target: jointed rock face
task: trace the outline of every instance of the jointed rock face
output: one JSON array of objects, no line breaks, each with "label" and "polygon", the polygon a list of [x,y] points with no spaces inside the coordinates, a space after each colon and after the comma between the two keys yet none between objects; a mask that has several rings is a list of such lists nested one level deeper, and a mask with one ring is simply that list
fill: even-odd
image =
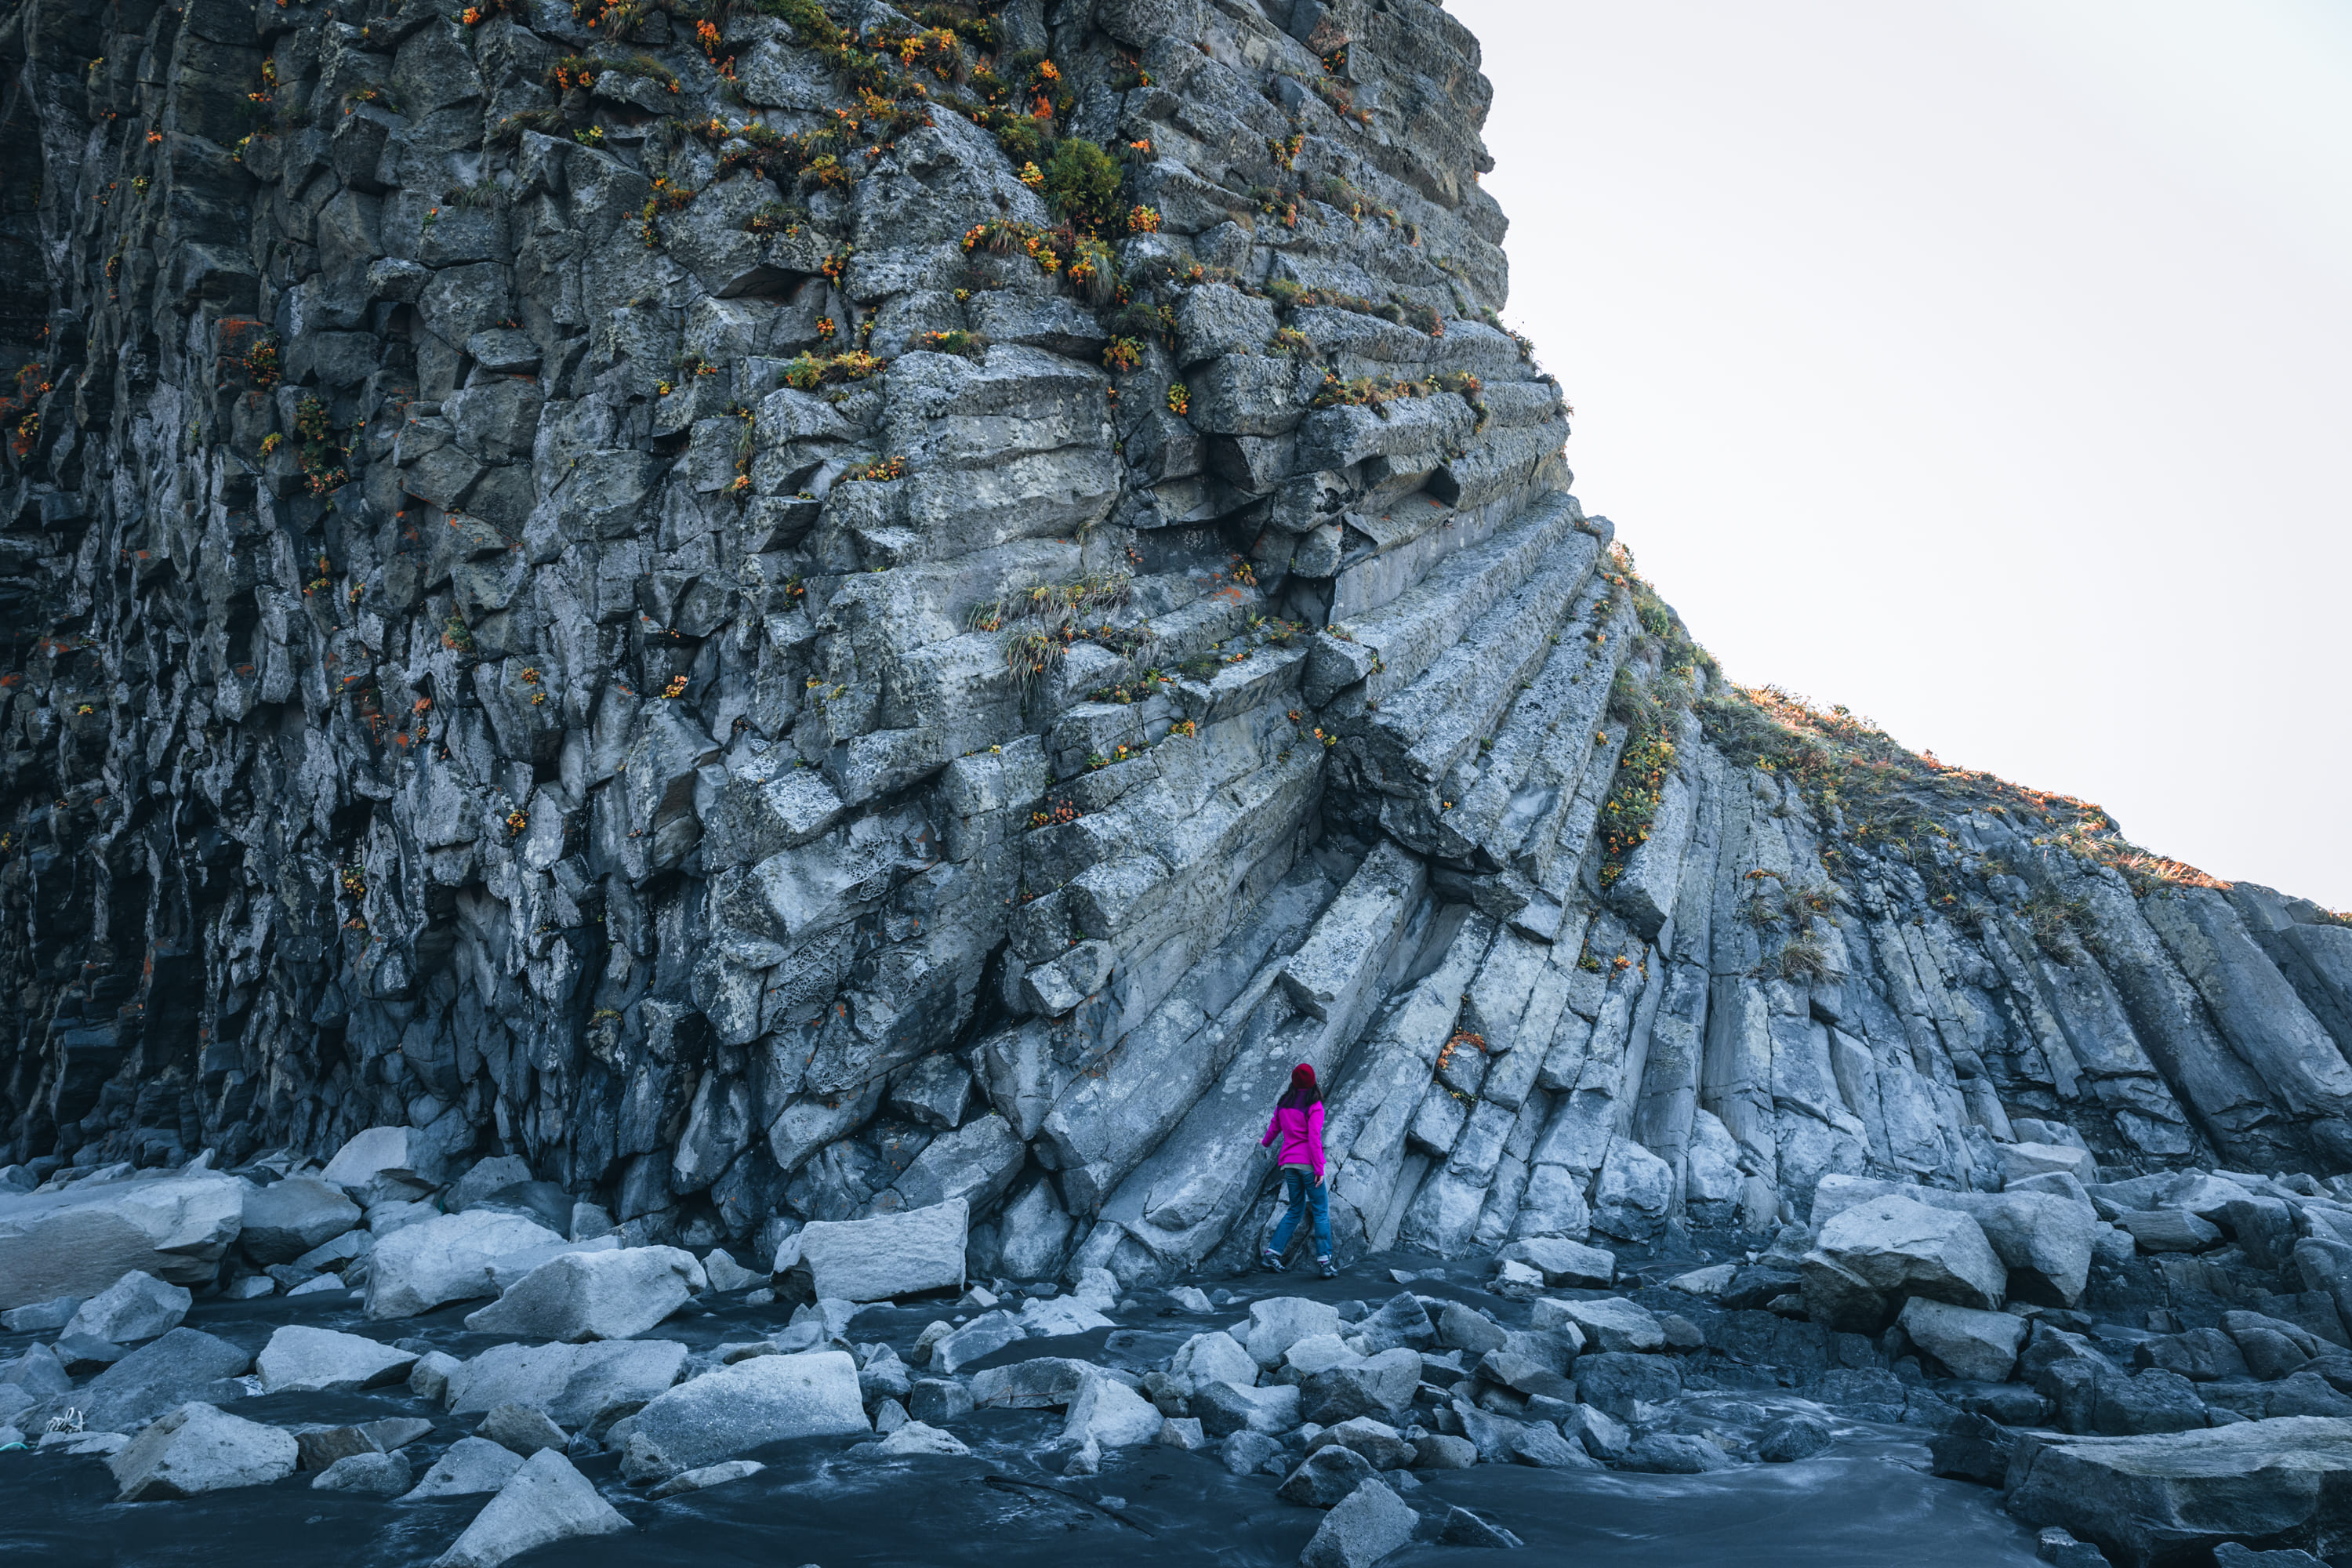
[{"label": "jointed rock face", "polygon": [[2315,906],[2138,856],[2095,809],[1916,759],[1857,721],[1730,688],[1568,489],[1561,394],[1502,329],[1504,217],[1476,184],[1486,88],[1467,31],[1423,0],[1019,0],[997,9],[750,0],[698,21],[686,7],[521,0],[96,5],[22,0],[0,13],[0,349],[18,377],[0,484],[11,645],[0,693],[0,1165],[334,1152],[362,1128],[410,1129],[373,1199],[422,1191],[491,1152],[611,1211],[629,1243],[777,1242],[798,1223],[968,1201],[976,1271],[1160,1281],[1255,1246],[1271,1197],[1255,1137],[1295,1061],[1325,1075],[1341,1253],[1402,1244],[1444,1256],[1534,1239],[1805,1218],[1828,1175],[1968,1190],[2202,1166],[2323,1174],[2352,1167],[2352,928]]}]

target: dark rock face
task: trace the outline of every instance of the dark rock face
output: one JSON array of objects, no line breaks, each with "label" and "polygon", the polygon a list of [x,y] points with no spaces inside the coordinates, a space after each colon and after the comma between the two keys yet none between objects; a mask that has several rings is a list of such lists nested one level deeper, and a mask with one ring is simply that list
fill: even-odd
[{"label": "dark rock face", "polygon": [[[487,1154],[608,1210],[628,1243],[773,1243],[794,1224],[966,1201],[976,1270],[1159,1280],[1256,1245],[1271,1203],[1256,1121],[1297,1060],[1325,1074],[1339,1247],[1458,1254],[1518,1240],[1804,1219],[1825,1175],[2043,1192],[2148,1218],[2093,1266],[2092,1297],[2158,1305],[2184,1289],[2291,1324],[2154,1349],[2149,1372],[2060,1375],[2096,1430],[2153,1430],[2196,1404],[2184,1378],[2286,1374],[2335,1336],[2352,1217],[2326,1194],[2132,1188],[2190,1166],[2328,1173],[2352,1165],[2352,929],[2316,906],[2140,856],[2095,808],[1937,766],[1852,720],[1732,689],[1569,489],[1561,390],[1501,326],[1504,217],[1477,185],[1486,96],[1475,39],[1429,3],[946,7],[933,16],[761,0],[704,32],[683,11],[487,4],[89,5],[21,0],[0,9],[0,355],[17,367],[1,458],[0,1167],[332,1152],[367,1127],[411,1129],[395,1177],[425,1190]],[[1799,1300],[1796,1253],[1741,1270],[1727,1306]]]}]

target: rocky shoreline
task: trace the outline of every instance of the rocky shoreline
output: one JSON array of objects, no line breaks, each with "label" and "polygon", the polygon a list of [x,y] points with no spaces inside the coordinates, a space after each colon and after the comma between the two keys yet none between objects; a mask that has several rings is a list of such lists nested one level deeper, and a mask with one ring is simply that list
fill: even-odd
[{"label": "rocky shoreline", "polygon": [[[321,1169],[280,1157],[240,1173],[100,1172],[0,1201],[0,1268],[12,1297],[68,1289],[1,1314],[0,1457],[25,1492],[118,1537],[94,1561],[253,1488],[240,1517],[288,1520],[317,1493],[392,1510],[370,1562],[478,1565],[619,1531],[698,1538],[690,1495],[740,1485],[784,1521],[844,1485],[903,1509],[950,1478],[1020,1496],[992,1529],[1030,1530],[1039,1509],[1071,1531],[1156,1540],[1162,1526],[1128,1513],[1130,1489],[1213,1487],[1248,1510],[1246,1526],[1313,1568],[1359,1568],[1431,1547],[1517,1548],[1578,1518],[1580,1477],[1704,1477],[1898,1450],[1877,1462],[1929,1493],[1998,1488],[2011,1523],[1964,1501],[1970,1551],[2075,1564],[2288,1563],[2339,1550],[2348,1525],[2336,1497],[2352,1465],[2352,1382],[2330,1226],[2352,1211],[2314,1183],[2205,1172],[2106,1184],[2045,1173],[1941,1208],[1835,1178],[1816,1195],[1816,1223],[1764,1236],[1675,1230],[1649,1247],[1532,1240],[1466,1267],[1390,1255],[1305,1287],[1263,1270],[1215,1284],[1129,1291],[1106,1269],[1055,1282],[967,1281],[964,1204],[806,1227],[767,1261],[623,1243],[599,1211],[491,1163],[420,1194],[391,1137],[369,1133]],[[2285,1285],[2253,1310],[2184,1283],[2186,1262]],[[1539,1471],[1499,1513],[1464,1476],[1485,1466]],[[868,1542],[829,1538],[834,1561],[888,1560],[907,1543],[886,1526]],[[35,1509],[0,1534],[31,1545],[70,1521]],[[128,1258],[142,1265],[79,1297]]]}]

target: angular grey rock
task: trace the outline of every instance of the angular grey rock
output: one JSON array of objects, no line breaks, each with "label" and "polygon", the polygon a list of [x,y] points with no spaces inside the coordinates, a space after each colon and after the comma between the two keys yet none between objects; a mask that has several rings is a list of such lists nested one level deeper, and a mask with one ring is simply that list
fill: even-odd
[{"label": "angular grey rock", "polygon": [[564,1450],[569,1441],[567,1434],[542,1412],[528,1405],[509,1402],[491,1408],[473,1434],[494,1442],[525,1458],[543,1449]]},{"label": "angular grey rock", "polygon": [[493,1347],[448,1373],[445,1399],[453,1415],[481,1415],[501,1404],[519,1403],[544,1411],[552,1420],[572,1428],[594,1426],[601,1417],[642,1406],[672,1387],[687,1363],[687,1347],[676,1342],[654,1340]]},{"label": "angular grey rock", "polygon": [[1424,1434],[1414,1442],[1415,1468],[1438,1470],[1467,1468],[1478,1462],[1479,1452],[1475,1444],[1464,1437],[1442,1434]]},{"label": "angular grey rock", "polygon": [[365,1303],[366,1315],[376,1320],[421,1314],[450,1302],[496,1295],[499,1289],[493,1270],[502,1262],[564,1245],[564,1237],[530,1220],[510,1214],[477,1210],[458,1215],[447,1215],[406,1226],[378,1241],[371,1252]]},{"label": "angular grey rock", "polygon": [[1575,1380],[1580,1399],[1622,1420],[1630,1418],[1636,1403],[1663,1404],[1679,1394],[1682,1385],[1679,1371],[1672,1359],[1660,1355],[1628,1352],[1606,1352],[1583,1355],[1575,1363]]},{"label": "angular grey rock", "polygon": [[944,1457],[968,1457],[971,1450],[953,1435],[919,1421],[909,1420],[883,1438],[875,1450],[883,1458],[923,1455]]},{"label": "angular grey rock", "polygon": [[1295,1385],[1277,1385],[1261,1388],[1212,1381],[1197,1384],[1189,1403],[1192,1415],[1202,1421],[1204,1431],[1213,1437],[1223,1437],[1244,1429],[1269,1436],[1286,1432],[1299,1424],[1300,1391]]},{"label": "angular grey rock", "polygon": [[2223,1238],[2220,1228],[2198,1215],[2182,1209],[2169,1208],[2141,1212],[2126,1211],[2115,1215],[2115,1226],[2127,1232],[2139,1248],[2152,1253],[2203,1251],[2220,1245]]},{"label": "angular grey rock", "polygon": [[1719,1446],[1703,1436],[1658,1432],[1646,1434],[1634,1439],[1617,1464],[1619,1468],[1642,1472],[1665,1474],[1699,1474],[1730,1468],[1733,1462]]},{"label": "angular grey rock", "polygon": [[349,1392],[404,1380],[419,1358],[416,1353],[353,1334],[289,1323],[276,1330],[254,1363],[265,1393]]},{"label": "angular grey rock", "polygon": [[2232,1540],[2305,1540],[2335,1528],[2335,1499],[2352,1466],[2352,1420],[2292,1416],[2166,1435],[2113,1437],[2024,1434],[2011,1466],[2008,1510],[2032,1526],[2057,1525],[2104,1549],[2114,1562],[2137,1568]]},{"label": "angular grey rock", "polygon": [[1276,1490],[1281,1500],[1299,1506],[1329,1510],[1352,1492],[1360,1483],[1372,1477],[1376,1469],[1366,1458],[1347,1446],[1334,1445],[1317,1448],[1307,1456]]},{"label": "angular grey rock", "polygon": [[1303,1568],[1370,1568],[1410,1542],[1417,1523],[1416,1513],[1384,1483],[1375,1478],[1365,1481],[1330,1510],[1299,1557]]},{"label": "angular grey rock", "polygon": [[1605,1289],[1615,1279],[1616,1258],[1609,1251],[1562,1237],[1536,1237],[1511,1243],[1497,1255],[1499,1260],[1524,1262],[1542,1272],[1546,1284],[1554,1287]]},{"label": "angular grey rock", "polygon": [[573,1342],[597,1339],[627,1339],[645,1334],[671,1315],[708,1283],[703,1267],[690,1253],[670,1247],[648,1247],[612,1251],[567,1253],[542,1263],[507,1289],[497,1302],[469,1314],[464,1321],[472,1331]]},{"label": "angular grey rock", "polygon": [[964,1280],[969,1205],[960,1197],[932,1205],[856,1221],[811,1223],[787,1240],[777,1257],[775,1271],[814,1298],[872,1302],[939,1289],[961,1289]]},{"label": "angular grey rock", "polygon": [[1646,1309],[1622,1297],[1594,1300],[1551,1303],[1559,1317],[1575,1325],[1588,1343],[1601,1352],[1651,1352],[1664,1348],[1664,1331],[1658,1319]]},{"label": "angular grey rock", "polygon": [[1220,1330],[1192,1336],[1171,1359],[1167,1373],[1189,1390],[1205,1382],[1227,1382],[1248,1387],[1257,1381],[1259,1365],[1232,1335]]},{"label": "angular grey rock", "polygon": [[435,1560],[435,1568],[492,1568],[517,1554],[560,1541],[620,1531],[633,1527],[561,1453],[546,1449],[525,1460],[442,1556]]},{"label": "angular grey rock", "polygon": [[1199,1420],[1192,1417],[1168,1417],[1163,1422],[1156,1440],[1161,1445],[1187,1451],[1198,1451],[1209,1447],[1209,1440]]},{"label": "angular grey rock", "polygon": [[1608,1413],[1590,1404],[1579,1404],[1570,1415],[1562,1417],[1560,1424],[1564,1435],[1580,1441],[1595,1459],[1614,1460],[1623,1455],[1631,1442],[1631,1433],[1625,1425]]},{"label": "angular grey rock", "polygon": [[79,1390],[75,1402],[82,1408],[88,1430],[134,1433],[150,1420],[193,1400],[216,1404],[240,1397],[246,1389],[226,1380],[241,1377],[254,1363],[250,1354],[226,1340],[182,1326],[123,1356]]},{"label": "angular grey rock", "polygon": [[1335,1309],[1327,1304],[1300,1297],[1274,1297],[1251,1303],[1247,1330],[1241,1342],[1253,1359],[1263,1368],[1279,1365],[1285,1354],[1295,1341],[1314,1334],[1339,1334],[1344,1327]]},{"label": "angular grey rock", "polygon": [[1230,1433],[1218,1444],[1218,1457],[1230,1473],[1242,1476],[1259,1473],[1281,1454],[1281,1446],[1272,1436],[1244,1428]]},{"label": "angular grey rock", "polygon": [[65,1295],[94,1296],[136,1268],[172,1284],[196,1284],[209,1280],[241,1227],[245,1183],[217,1173],[203,1171],[180,1174],[85,1181],[55,1192],[0,1193],[0,1308],[16,1308]]},{"label": "angular grey rock", "polygon": [[0,1328],[10,1333],[36,1333],[65,1328],[81,1306],[82,1298],[68,1295],[10,1310],[0,1315]]},{"label": "angular grey rock", "polygon": [[2010,1314],[1978,1310],[1921,1297],[1906,1301],[1896,1321],[1914,1343],[1943,1363],[1956,1376],[1997,1384],[2008,1378],[2028,1330],[2026,1321]]},{"label": "angular grey rock", "polygon": [[351,1455],[340,1459],[318,1474],[311,1482],[312,1490],[353,1492],[391,1498],[410,1491],[415,1478],[409,1459],[400,1454],[377,1452]]},{"label": "angular grey rock", "polygon": [[1524,1544],[1515,1534],[1492,1524],[1467,1510],[1457,1505],[1449,1508],[1440,1530],[1439,1540],[1443,1544],[1469,1547],[1516,1549]]},{"label": "angular grey rock", "polygon": [[1758,1435],[1757,1458],[1769,1463],[1786,1463],[1808,1458],[1827,1447],[1832,1436],[1824,1424],[1811,1416],[1793,1415],[1773,1422]]},{"label": "angular grey rock", "polygon": [[63,1329],[66,1335],[82,1335],[124,1346],[160,1335],[179,1325],[194,1301],[190,1291],[182,1287],[168,1285],[142,1270],[133,1270],[97,1295],[84,1301]]},{"label": "angular grey rock", "polygon": [[1422,1365],[1420,1352],[1401,1347],[1351,1364],[1334,1365],[1307,1376],[1299,1386],[1301,1418],[1328,1426],[1363,1416],[1395,1416],[1410,1405],[1421,1382]]},{"label": "angular grey rock", "polygon": [[1826,1273],[1816,1258],[1843,1269],[1885,1297],[1922,1295],[1964,1306],[1988,1310],[2000,1304],[2005,1292],[2006,1271],[1973,1218],[1905,1198],[1891,1196],[1874,1199],[1842,1212],[1822,1227],[1816,1238],[1817,1253],[1806,1258],[1809,1292],[1816,1277]]},{"label": "angular grey rock", "polygon": [[503,1446],[486,1438],[467,1436],[446,1449],[402,1500],[421,1500],[435,1497],[478,1494],[497,1491],[520,1468],[523,1458]]},{"label": "angular grey rock", "polygon": [[1101,1450],[1157,1441],[1165,1417],[1129,1385],[1106,1373],[1088,1378],[1070,1403],[1063,1432],[1064,1439],[1095,1443]]},{"label": "angular grey rock", "polygon": [[723,1459],[754,1447],[788,1438],[861,1434],[871,1430],[859,1396],[855,1363],[845,1352],[824,1351],[754,1358],[695,1378],[657,1396],[632,1418],[622,1467],[630,1480],[659,1479]]},{"label": "angular grey rock", "polygon": [[336,1152],[320,1173],[320,1180],[340,1187],[363,1205],[384,1201],[417,1197],[438,1184],[445,1173],[446,1154],[422,1128],[385,1125],[366,1129],[353,1135]]},{"label": "angular grey rock", "polygon": [[1353,1334],[1362,1342],[1365,1353],[1372,1354],[1393,1348],[1421,1349],[1435,1342],[1437,1329],[1418,1300],[1408,1291],[1392,1298],[1379,1310],[1354,1325]]},{"label": "angular grey rock", "polygon": [[914,1419],[936,1426],[969,1414],[976,1406],[971,1390],[962,1383],[950,1379],[926,1379],[915,1383],[909,1392],[907,1408]]},{"label": "angular grey rock", "polygon": [[974,1375],[971,1384],[971,1398],[979,1407],[1007,1408],[1066,1408],[1097,1371],[1090,1363],[1067,1357],[1040,1356],[992,1367]]},{"label": "angular grey rock", "polygon": [[1481,1354],[1504,1348],[1507,1342],[1505,1331],[1475,1309],[1459,1302],[1448,1302],[1440,1313],[1437,1325],[1438,1342],[1475,1354]]},{"label": "angular grey rock", "polygon": [[654,1489],[650,1495],[656,1500],[703,1489],[751,1477],[767,1468],[756,1460],[732,1460],[688,1471],[671,1478]]},{"label": "angular grey rock", "polygon": [[360,1225],[363,1211],[339,1186],[314,1176],[296,1175],[262,1187],[247,1189],[242,1195],[240,1245],[258,1266],[289,1262]]},{"label": "angular grey rock", "polygon": [[756,1272],[737,1263],[726,1248],[714,1248],[700,1261],[710,1289],[722,1293],[730,1294],[765,1285],[770,1278],[768,1274]]},{"label": "angular grey rock", "polygon": [[930,1353],[930,1365],[939,1372],[953,1373],[961,1367],[979,1360],[1024,1337],[1024,1331],[1014,1314],[1003,1311],[986,1312],[933,1343]]},{"label": "angular grey rock", "polygon": [[149,1425],[107,1461],[119,1487],[117,1501],[126,1502],[188,1497],[212,1491],[271,1484],[295,1472],[298,1454],[295,1437],[281,1429],[229,1415],[210,1405],[198,1402],[181,1405]]}]

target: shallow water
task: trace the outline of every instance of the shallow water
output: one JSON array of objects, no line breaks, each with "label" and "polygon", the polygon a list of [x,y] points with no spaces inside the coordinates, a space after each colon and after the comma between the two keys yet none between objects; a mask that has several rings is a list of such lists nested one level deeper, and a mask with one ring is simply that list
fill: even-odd
[{"label": "shallow water", "polygon": [[[621,1568],[668,1565],[929,1564],[1006,1568],[1032,1563],[1293,1565],[1322,1516],[1276,1500],[1274,1476],[1233,1477],[1212,1456],[1151,1447],[1113,1451],[1098,1477],[1067,1479],[1041,1467],[1028,1453],[1060,1429],[1056,1412],[983,1412],[953,1424],[974,1457],[876,1460],[846,1455],[847,1439],[808,1440],[752,1452],[771,1468],[751,1479],[656,1503],[620,1484],[614,1455],[578,1462],[637,1530],[542,1549],[513,1563]],[[1753,1465],[1706,1476],[1656,1476],[1491,1467],[1431,1474],[1407,1499],[1425,1514],[1456,1502],[1516,1532],[1528,1545],[1520,1563],[1665,1565],[1738,1563],[1747,1568],[2021,1568],[2035,1562],[2032,1534],[2000,1510],[1998,1493],[1926,1474],[1927,1450],[1916,1430],[1844,1423],[1826,1411],[1840,1436],[1828,1451],[1795,1465]],[[247,1563],[280,1568],[421,1568],[447,1548],[486,1498],[406,1504],[310,1490],[310,1477],[192,1500],[117,1505],[110,1474],[98,1458],[0,1454],[0,1563],[172,1568]],[[1247,1300],[1283,1293],[1377,1302],[1398,1289],[1374,1258],[1334,1281],[1257,1275],[1225,1282],[1240,1300],[1206,1316],[1161,1312],[1153,1302],[1084,1342],[1025,1341],[1018,1354],[1076,1353],[1136,1365],[1168,1355],[1189,1334],[1245,1318]],[[281,1321],[431,1341],[462,1356],[497,1342],[463,1330],[464,1306],[399,1323],[367,1325],[352,1304],[327,1308],[278,1299],[257,1304],[200,1303],[189,1323],[257,1349]],[[424,1414],[441,1425],[407,1452],[420,1475],[438,1451],[472,1426],[394,1388],[357,1394],[286,1394],[237,1402],[236,1414],[292,1426]],[[737,1307],[666,1323],[661,1333],[701,1349],[782,1326],[789,1310]],[[927,1323],[952,1310],[930,1303],[860,1313],[848,1335],[908,1347]],[[1417,1543],[1388,1561],[1395,1567],[1495,1561],[1487,1552]],[[1474,1301],[1507,1319],[1516,1309],[1462,1280],[1424,1279],[1411,1289]],[[1725,1406],[1818,1409],[1785,1394],[1722,1395]],[[1710,1403],[1702,1395],[1685,1408],[1704,1419]]]}]

